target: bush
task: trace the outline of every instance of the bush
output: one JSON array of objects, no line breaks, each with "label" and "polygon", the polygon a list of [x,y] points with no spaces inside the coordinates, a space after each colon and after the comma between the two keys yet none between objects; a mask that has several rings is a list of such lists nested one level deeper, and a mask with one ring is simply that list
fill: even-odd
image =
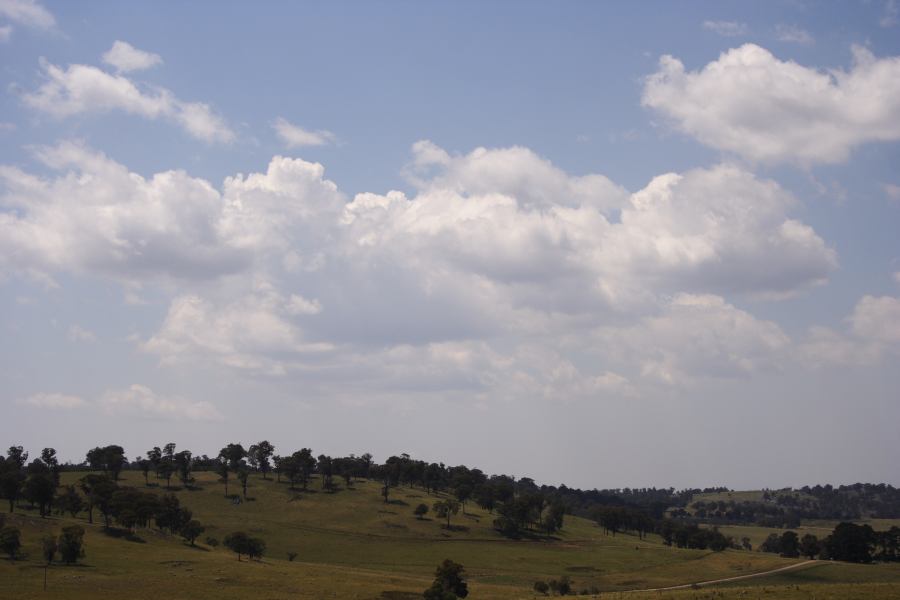
[{"label": "bush", "polygon": [[544,595],[547,595],[549,591],[549,586],[546,582],[542,581],[536,581],[533,586],[534,591]]},{"label": "bush", "polygon": [[205,543],[211,547],[216,547],[220,544],[217,538],[211,536],[207,536],[205,540]]},{"label": "bush", "polygon": [[63,528],[58,539],[58,550],[63,561],[67,564],[74,564],[80,558],[84,556],[84,546],[83,539],[85,531],[81,526],[76,525],[72,525]]},{"label": "bush", "polygon": [[15,560],[21,546],[21,538],[19,529],[11,526],[0,528],[0,549],[4,553],[8,555],[11,560]]}]

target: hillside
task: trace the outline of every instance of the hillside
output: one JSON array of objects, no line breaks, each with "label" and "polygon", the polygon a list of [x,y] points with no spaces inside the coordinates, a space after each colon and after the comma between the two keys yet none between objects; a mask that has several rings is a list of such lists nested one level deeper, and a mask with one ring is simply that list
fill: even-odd
[{"label": "hillside", "polygon": [[[450,531],[429,515],[420,521],[411,512],[420,501],[430,505],[441,495],[429,495],[419,488],[394,488],[387,504],[380,495],[381,484],[362,480],[331,493],[320,491],[315,477],[306,493],[255,474],[250,477],[247,501],[234,505],[213,473],[197,472],[194,490],[171,489],[207,528],[194,549],[178,538],[140,527],[132,541],[120,529],[106,534],[96,513],[94,525],[88,525],[83,512],[76,520],[55,516],[42,519],[34,511],[18,510],[7,522],[22,529],[25,560],[0,565],[0,583],[17,597],[86,598],[102,593],[103,597],[221,598],[224,591],[228,597],[255,598],[305,597],[378,598],[403,598],[402,592],[419,594],[429,583],[436,564],[448,557],[466,566],[473,598],[507,598],[529,596],[534,581],[570,576],[576,590],[593,587],[604,591],[666,587],[763,571],[798,562],[766,554],[730,550],[719,553],[669,548],[653,535],[643,540],[631,535],[607,535],[591,521],[567,516],[562,530],[556,536],[522,540],[505,539],[492,529],[493,516],[469,502],[465,512],[452,517]],[[49,593],[41,593],[43,571],[39,558],[39,537],[75,520],[87,528],[84,565],[66,567],[53,565],[49,571]],[[262,562],[237,561],[233,552],[203,543],[208,536],[221,540],[227,533],[241,529],[266,541],[268,549]],[[145,488],[141,473],[125,471],[119,484],[165,492],[165,486]],[[84,474],[63,473],[63,485]],[[287,561],[287,552],[297,552],[294,562]]]}]

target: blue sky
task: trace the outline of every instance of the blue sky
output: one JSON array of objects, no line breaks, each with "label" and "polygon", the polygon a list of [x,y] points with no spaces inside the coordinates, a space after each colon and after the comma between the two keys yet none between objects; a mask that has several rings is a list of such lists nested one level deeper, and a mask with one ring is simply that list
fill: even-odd
[{"label": "blue sky", "polygon": [[4,439],[38,449],[50,445],[74,460],[95,443],[123,443],[131,456],[171,440],[200,453],[213,453],[228,441],[270,439],[283,452],[305,445],[327,453],[400,453],[581,486],[687,485],[771,486],[897,480],[895,439],[900,353],[900,41],[897,2],[671,3],[309,3],[238,4],[64,3],[0,0],[0,166],[0,348]]}]

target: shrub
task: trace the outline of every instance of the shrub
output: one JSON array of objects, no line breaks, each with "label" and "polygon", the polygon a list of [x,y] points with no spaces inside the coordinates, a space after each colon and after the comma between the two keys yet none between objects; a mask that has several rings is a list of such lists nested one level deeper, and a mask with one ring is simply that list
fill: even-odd
[{"label": "shrub", "polygon": [[58,549],[62,559],[67,564],[74,564],[80,558],[84,556],[84,545],[83,541],[85,530],[80,526],[76,525],[72,525],[63,528],[58,539]]}]

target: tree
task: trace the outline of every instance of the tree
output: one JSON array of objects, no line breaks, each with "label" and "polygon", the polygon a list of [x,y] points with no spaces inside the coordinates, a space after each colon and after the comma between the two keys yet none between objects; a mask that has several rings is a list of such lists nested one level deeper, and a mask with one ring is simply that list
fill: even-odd
[{"label": "tree", "polygon": [[225,546],[236,553],[239,561],[242,554],[246,554],[251,559],[255,557],[261,558],[266,548],[266,544],[262,539],[252,537],[241,531],[228,534],[222,542]]},{"label": "tree", "polygon": [[141,459],[138,461],[138,465],[144,477],[145,481],[145,486],[149,486],[149,482],[148,477],[152,464],[150,460],[146,459]]},{"label": "tree", "polygon": [[424,515],[428,513],[429,509],[427,505],[423,503],[419,503],[414,510],[414,513],[420,521],[424,516]]},{"label": "tree", "polygon": [[812,534],[805,534],[801,539],[799,545],[799,553],[806,556],[810,559],[814,559],[821,551],[821,544],[816,536]]},{"label": "tree", "polygon": [[188,450],[184,450],[174,455],[174,460],[176,468],[183,486],[188,487],[191,480],[190,476],[191,472],[192,462],[191,463],[192,453]]},{"label": "tree", "polygon": [[249,547],[249,537],[244,531],[238,531],[225,536],[223,543],[226,547],[235,552],[239,562],[242,554],[247,554]]},{"label": "tree", "polygon": [[459,502],[453,499],[446,499],[434,503],[432,508],[438,518],[446,518],[447,521],[446,528],[450,528],[450,517],[458,513],[460,506]]},{"label": "tree", "polygon": [[872,552],[876,539],[875,533],[869,525],[858,525],[847,522],[841,522],[835,528],[833,533],[826,538],[824,545],[830,559],[861,563],[868,563],[872,561]]},{"label": "tree", "polygon": [[157,526],[161,529],[167,529],[174,534],[179,532],[185,524],[191,520],[192,514],[190,510],[181,507],[178,498],[173,494],[166,494],[159,500],[158,507],[155,513],[155,521]]},{"label": "tree", "polygon": [[35,460],[28,467],[28,477],[24,486],[23,493],[26,499],[30,502],[38,505],[41,517],[45,517],[49,514],[53,501],[56,489],[56,483],[50,470],[44,463],[39,460]]},{"label": "tree", "polygon": [[255,558],[257,559],[261,559],[266,549],[266,544],[261,538],[249,537],[248,556],[251,559]]},{"label": "tree", "polygon": [[159,447],[155,447],[146,453],[147,459],[150,463],[150,467],[156,474],[157,479],[159,478],[158,469],[160,463],[162,459],[162,451]]},{"label": "tree", "polygon": [[64,513],[69,513],[73,519],[84,509],[84,502],[81,497],[77,492],[74,485],[67,485],[64,489],[65,491],[57,497],[55,503],[58,509]]},{"label": "tree", "polygon": [[549,585],[550,589],[561,596],[568,595],[571,591],[571,584],[570,580],[568,576],[563,576],[558,580],[550,580]]},{"label": "tree", "polygon": [[244,459],[248,454],[241,444],[230,443],[219,451],[219,464],[217,467],[217,471],[225,484],[226,496],[228,495],[227,488],[229,475],[229,471],[237,471],[244,466]]},{"label": "tree", "polygon": [[781,553],[781,537],[775,533],[771,533],[764,541],[760,546],[760,550],[763,552],[772,553]]},{"label": "tree", "polygon": [[455,562],[450,559],[445,559],[437,568],[435,572],[435,579],[431,587],[426,590],[423,595],[426,600],[455,600],[458,598],[464,598],[468,596],[468,590],[463,565]]},{"label": "tree", "polygon": [[95,507],[99,509],[104,516],[105,520],[105,528],[109,527],[110,506],[113,495],[117,488],[116,483],[107,476],[99,474],[88,474],[80,480],[80,487],[87,498],[88,522],[93,524],[93,511]]},{"label": "tree", "polygon": [[114,481],[118,481],[120,473],[125,463],[124,449],[120,446],[116,445],[110,445],[103,447],[97,447],[87,452],[86,458],[89,465],[93,470],[101,470],[106,474],[110,474]]},{"label": "tree", "polygon": [[233,471],[237,471],[244,464],[244,459],[248,454],[241,444],[230,443],[220,451],[219,457],[226,462],[229,468]]},{"label": "tree", "polygon": [[220,477],[220,481],[224,483],[225,489],[225,496],[228,497],[228,492],[229,470],[227,462],[223,461],[216,462],[215,471]]},{"label": "tree", "polygon": [[249,448],[248,453],[252,465],[256,468],[263,474],[263,478],[267,479],[267,474],[271,469],[271,464],[270,459],[274,453],[274,446],[269,442],[265,440],[253,445]]},{"label": "tree", "polygon": [[79,558],[84,556],[84,545],[83,540],[85,531],[81,526],[75,525],[62,527],[61,533],[58,539],[58,549],[63,562],[67,564],[75,564]]},{"label": "tree", "polygon": [[237,477],[241,484],[243,498],[246,499],[247,495],[247,489],[249,473],[247,469],[242,468],[237,471]]},{"label": "tree", "polygon": [[800,547],[799,538],[796,532],[792,531],[785,531],[782,535],[780,540],[781,556],[788,557],[798,557],[800,554]]},{"label": "tree", "polygon": [[[22,487],[25,481],[25,474],[23,469],[20,465],[17,458],[0,458],[0,496],[8,500],[10,514],[14,511],[15,504],[21,493]],[[12,447],[10,451],[14,449],[21,450],[21,447]],[[25,455],[27,459],[27,453]]]},{"label": "tree", "polygon": [[184,539],[189,542],[191,546],[195,546],[195,540],[205,531],[205,527],[197,520],[191,519],[181,527],[181,534]]},{"label": "tree", "polygon": [[543,595],[547,595],[549,591],[549,586],[546,582],[542,581],[536,581],[533,586],[534,591]]},{"label": "tree", "polygon": [[55,485],[58,486],[60,479],[60,467],[57,456],[56,450],[52,448],[44,448],[41,453],[41,460],[49,469],[53,477]]},{"label": "tree", "polygon": [[47,586],[47,572],[49,567],[52,563],[58,548],[56,538],[51,535],[47,535],[42,538],[42,557],[44,561],[44,577],[43,588],[46,592]]},{"label": "tree", "polygon": [[7,461],[9,461],[19,469],[23,469],[27,463],[28,456],[29,456],[28,452],[25,452],[22,446],[10,446],[7,452]]},{"label": "tree", "polygon": [[1,551],[9,556],[10,560],[15,560],[21,546],[21,537],[19,529],[11,526],[0,528],[0,551]]},{"label": "tree", "polygon": [[166,488],[169,489],[170,487],[170,482],[171,478],[175,472],[176,468],[172,461],[167,460],[163,460],[157,467],[157,474],[166,480]]}]

